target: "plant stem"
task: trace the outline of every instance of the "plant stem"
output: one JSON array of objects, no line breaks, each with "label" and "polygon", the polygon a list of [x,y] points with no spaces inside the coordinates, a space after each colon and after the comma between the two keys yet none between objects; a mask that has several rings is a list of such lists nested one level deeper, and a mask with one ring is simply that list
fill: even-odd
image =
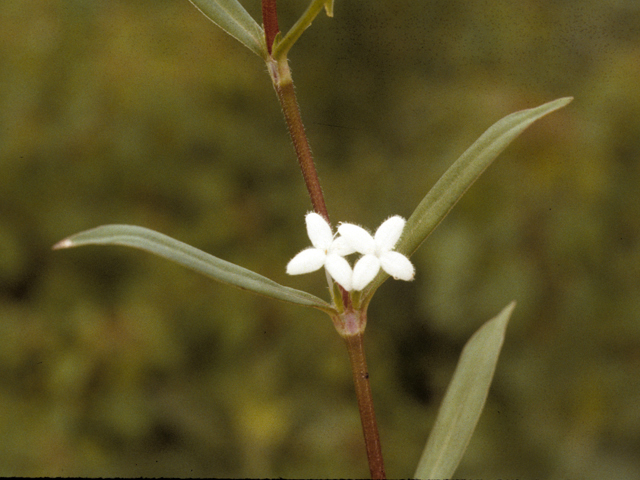
[{"label": "plant stem", "polygon": [[[276,46],[273,53],[273,57],[279,60],[286,57],[289,50],[292,46],[299,38],[306,29],[310,26],[312,22],[326,4],[328,0],[313,0],[307,9],[303,14],[279,42]],[[263,0],[263,6],[265,0]]]},{"label": "plant stem", "polygon": [[[330,223],[328,213],[309,144],[306,135],[294,89],[293,82],[288,64],[287,55],[288,49],[295,41],[287,42],[288,47],[284,50],[280,49],[279,56],[272,55],[273,42],[279,30],[276,5],[276,0],[262,0],[262,11],[266,42],[269,54],[267,65],[277,96],[282,108],[289,133],[293,142],[296,153],[311,200],[314,210],[321,215]],[[292,35],[297,39],[302,32],[311,22],[326,0],[315,0],[305,14],[296,24],[299,30],[297,34]]]},{"label": "plant stem", "polygon": [[286,58],[277,61],[270,57],[267,63],[276,93],[282,108],[289,133],[292,139],[303,177],[309,193],[314,210],[321,215],[330,223],[329,217],[309,144],[306,135],[295,93],[290,70]]},{"label": "plant stem", "polygon": [[353,335],[345,335],[344,338],[347,345],[353,376],[358,405],[360,413],[371,477],[373,479],[382,479],[386,478],[377,423],[374,408],[364,348],[363,337],[363,332],[359,332]]},{"label": "plant stem", "polygon": [[279,31],[276,4],[276,0],[262,0],[262,14],[266,45],[269,54],[271,56],[274,39]]},{"label": "plant stem", "polygon": [[[289,133],[294,145],[296,154],[311,201],[314,211],[322,216],[327,222],[331,224],[310,146],[306,134],[295,92],[291,74],[286,57],[278,61],[270,57],[267,64],[278,99],[281,105]],[[343,303],[346,308],[351,308],[351,299],[347,291],[339,285]]]},{"label": "plant stem", "polygon": [[[287,59],[288,50],[312,21],[325,4],[327,0],[313,0],[308,9],[281,42],[276,45],[276,51],[272,52],[273,42],[278,31],[276,0],[262,0],[263,23],[269,56],[267,60],[267,65],[277,96],[282,108],[289,133],[292,139],[300,167],[315,211],[330,222],[323,194],[302,120]],[[364,349],[363,334],[366,323],[366,309],[353,310],[351,296],[342,286],[338,285],[344,310],[342,314],[332,318],[337,329],[346,342],[353,374],[358,406],[360,413],[371,477],[373,479],[386,479],[377,422],[375,415],[369,377]]]}]

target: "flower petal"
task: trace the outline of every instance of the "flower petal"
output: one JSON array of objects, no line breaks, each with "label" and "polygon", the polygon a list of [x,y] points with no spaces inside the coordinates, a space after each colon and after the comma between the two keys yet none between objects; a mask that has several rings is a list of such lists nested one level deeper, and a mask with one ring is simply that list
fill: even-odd
[{"label": "flower petal", "polygon": [[319,249],[326,251],[333,241],[333,234],[330,226],[322,216],[314,212],[311,212],[306,215],[305,220],[307,228],[307,232],[313,246]]},{"label": "flower petal", "polygon": [[400,238],[406,222],[405,219],[399,216],[393,216],[383,222],[377,230],[374,236],[376,247],[379,252],[389,251],[393,249]]},{"label": "flower petal", "polygon": [[375,243],[373,237],[366,230],[359,226],[347,223],[344,223],[339,226],[338,231],[347,243],[356,251],[360,253],[367,254],[373,253],[375,249]]},{"label": "flower petal", "polygon": [[315,271],[321,268],[325,263],[326,259],[326,255],[323,251],[316,248],[307,248],[296,255],[288,264],[286,268],[287,275],[297,275]]},{"label": "flower petal", "polygon": [[405,280],[406,281],[413,280],[415,272],[415,268],[407,257],[400,253],[393,251],[385,252],[379,257],[382,269],[395,279]]},{"label": "flower petal", "polygon": [[325,266],[331,277],[347,291],[352,290],[352,270],[347,260],[341,256],[336,254],[329,254],[326,259]]},{"label": "flower petal", "polygon": [[363,290],[376,276],[380,269],[380,260],[374,255],[365,255],[357,261],[354,267],[352,279],[352,289],[358,291]]},{"label": "flower petal", "polygon": [[346,256],[356,252],[356,251],[343,237],[339,236],[334,239],[329,250],[331,254],[332,253],[342,256]]}]

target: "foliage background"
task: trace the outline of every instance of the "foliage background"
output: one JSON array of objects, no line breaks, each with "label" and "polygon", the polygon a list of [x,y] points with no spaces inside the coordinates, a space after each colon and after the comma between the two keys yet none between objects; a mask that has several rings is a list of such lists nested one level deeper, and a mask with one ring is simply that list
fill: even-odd
[{"label": "foliage background", "polygon": [[[367,472],[346,352],[327,317],[230,289],[147,254],[112,247],[51,252],[50,245],[70,234],[102,224],[129,223],[150,227],[289,285],[327,297],[322,274],[287,278],[283,265],[307,243],[302,221],[309,204],[264,64],[205,19],[186,0],[4,0],[0,8],[0,475],[358,477]],[[518,301],[485,412],[457,475],[478,478],[631,478],[640,472],[640,93],[640,4],[632,0],[545,2],[541,1],[337,1],[333,20],[321,15],[292,51],[290,62],[332,218],[375,227],[390,214],[408,216],[439,175],[492,123],[511,112],[570,94],[577,100],[527,130],[482,177],[413,258],[419,272],[414,283],[386,282],[372,303],[367,337],[372,382],[389,476],[411,476],[461,349],[472,332],[514,298]],[[304,10],[306,2],[280,0],[281,27],[286,28]],[[258,19],[258,0],[243,2]]]}]

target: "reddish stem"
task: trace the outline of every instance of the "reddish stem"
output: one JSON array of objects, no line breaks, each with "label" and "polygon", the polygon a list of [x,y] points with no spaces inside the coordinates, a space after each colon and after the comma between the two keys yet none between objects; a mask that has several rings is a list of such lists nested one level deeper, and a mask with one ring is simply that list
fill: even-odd
[{"label": "reddish stem", "polygon": [[277,0],[262,0],[262,15],[265,34],[265,38],[269,55],[271,55],[273,43],[276,36],[279,31],[276,3]]},{"label": "reddish stem", "polygon": [[354,335],[348,335],[344,336],[347,345],[352,371],[365,442],[371,478],[374,479],[384,479],[386,477],[378,429],[374,410],[373,401],[364,349],[363,337],[363,333],[360,332]]},{"label": "reddish stem", "polygon": [[[286,57],[277,59],[271,56],[274,39],[279,31],[276,7],[276,0],[262,0],[262,11],[266,42],[269,55],[267,64],[286,122],[312,203],[314,210],[330,222],[322,190],[300,113],[291,76]],[[338,285],[340,290],[345,311],[340,318],[333,318],[336,327],[346,341],[352,369],[358,405],[360,413],[371,477],[375,479],[386,479],[378,430],[373,404],[372,395],[364,350],[363,333],[366,322],[366,310],[354,312],[350,295],[342,286]]]},{"label": "reddish stem", "polygon": [[325,218],[328,223],[330,222],[321,186],[319,181],[312,154],[305,131],[296,97],[290,70],[286,58],[280,61],[271,58],[267,63],[278,98],[282,108],[285,119],[296,153],[306,186],[308,190],[314,210]]}]

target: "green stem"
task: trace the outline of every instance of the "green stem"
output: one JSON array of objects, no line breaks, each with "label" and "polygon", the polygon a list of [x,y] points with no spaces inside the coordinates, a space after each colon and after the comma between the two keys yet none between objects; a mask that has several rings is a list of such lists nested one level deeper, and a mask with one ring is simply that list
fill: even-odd
[{"label": "green stem", "polygon": [[272,56],[279,61],[286,58],[289,50],[302,34],[311,24],[315,18],[328,1],[329,0],[313,0],[307,9],[286,34],[274,47]]},{"label": "green stem", "polygon": [[[386,478],[380,440],[374,408],[364,348],[363,335],[363,331],[352,335],[344,335],[349,355],[353,376],[358,405],[360,413],[371,477],[373,479],[382,479]],[[360,312],[362,314],[366,315],[366,313]]]}]

